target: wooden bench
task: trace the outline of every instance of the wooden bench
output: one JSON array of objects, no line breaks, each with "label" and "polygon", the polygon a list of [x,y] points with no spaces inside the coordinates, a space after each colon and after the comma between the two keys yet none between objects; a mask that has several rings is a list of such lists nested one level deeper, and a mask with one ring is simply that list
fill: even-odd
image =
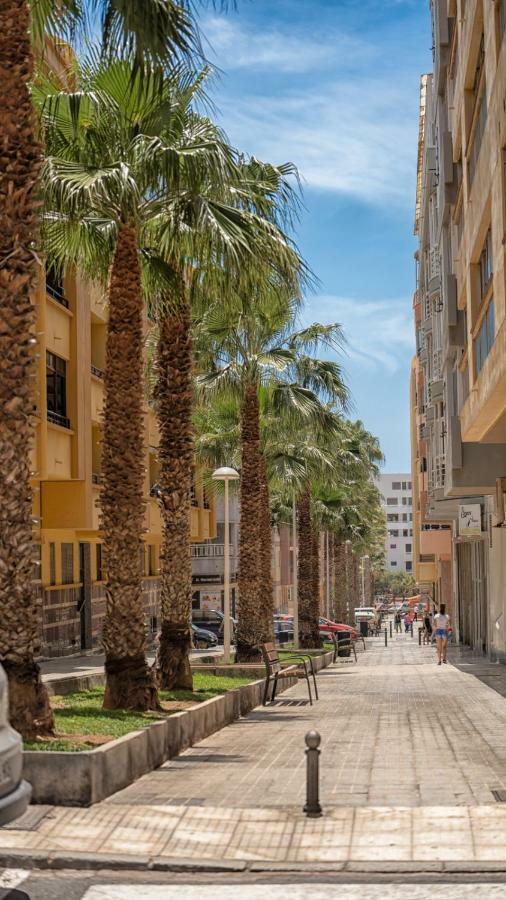
[{"label": "wooden bench", "polygon": [[341,658],[338,653],[339,649],[350,649],[350,654],[353,653],[356,663],[357,657],[355,643],[350,634],[349,640],[345,641],[338,641],[337,634],[336,632],[330,632],[329,635],[333,644],[334,651],[333,660],[334,663]]},{"label": "wooden bench", "polygon": [[[304,677],[307,684],[310,704],[312,705],[312,695],[309,674],[311,673],[314,685],[315,699],[319,699],[312,657],[308,654],[292,653],[288,655],[284,653],[281,661],[277,647],[272,643],[266,643],[260,646],[266,670],[265,686],[263,700],[263,706],[267,704],[271,681],[272,687],[271,703],[275,700],[278,680],[288,677]],[[285,661],[289,662],[287,666],[282,665]],[[296,661],[291,664],[291,660]]]}]

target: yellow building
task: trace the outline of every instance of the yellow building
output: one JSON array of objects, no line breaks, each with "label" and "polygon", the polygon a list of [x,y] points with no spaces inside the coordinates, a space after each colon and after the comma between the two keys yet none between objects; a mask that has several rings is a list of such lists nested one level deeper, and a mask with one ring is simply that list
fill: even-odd
[{"label": "yellow building", "polygon": [[[59,655],[97,645],[100,640],[101,624],[105,610],[101,539],[99,527],[101,433],[107,318],[107,309],[100,291],[80,278],[67,277],[62,284],[49,276],[41,279],[36,299],[38,356],[36,407],[36,439],[33,451],[35,539],[40,548],[39,582],[41,597],[41,639],[43,655]],[[157,501],[148,495],[158,476],[158,430],[153,410],[145,408],[146,496],[144,574],[147,625],[150,632],[156,631],[159,615],[159,555],[161,539],[161,520]],[[203,541],[216,536],[214,510],[204,496],[203,488],[197,482],[194,487],[191,513],[192,541]]]}]

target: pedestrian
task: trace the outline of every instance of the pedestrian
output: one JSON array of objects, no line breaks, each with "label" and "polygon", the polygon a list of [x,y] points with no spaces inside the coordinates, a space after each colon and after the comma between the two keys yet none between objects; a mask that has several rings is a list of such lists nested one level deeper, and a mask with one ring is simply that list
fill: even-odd
[{"label": "pedestrian", "polygon": [[447,646],[450,623],[450,619],[446,612],[446,605],[441,603],[439,613],[434,616],[434,624],[438,661],[438,665],[445,664],[447,663]]},{"label": "pedestrian", "polygon": [[397,611],[394,616],[395,632],[398,633],[401,631],[401,617],[400,612]]},{"label": "pedestrian", "polygon": [[418,620],[418,612],[415,608],[414,615],[414,621],[417,622]]},{"label": "pedestrian", "polygon": [[429,612],[430,611],[426,611],[423,621],[424,622],[423,639],[423,643],[431,644],[432,634],[432,627],[431,616]]},{"label": "pedestrian", "polygon": [[407,612],[404,617],[404,621],[405,633],[409,633],[411,628],[411,620],[410,616]]}]

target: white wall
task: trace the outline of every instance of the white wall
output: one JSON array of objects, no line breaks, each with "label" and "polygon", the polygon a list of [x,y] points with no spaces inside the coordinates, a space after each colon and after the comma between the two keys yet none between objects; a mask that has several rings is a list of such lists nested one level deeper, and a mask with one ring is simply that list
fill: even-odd
[{"label": "white wall", "polygon": [[[386,570],[393,572],[407,571],[413,573],[413,514],[411,473],[383,473],[374,481],[382,496],[382,505],[387,517],[387,523],[388,536],[385,544],[386,556]],[[389,517],[398,517],[398,521],[388,521]]]}]

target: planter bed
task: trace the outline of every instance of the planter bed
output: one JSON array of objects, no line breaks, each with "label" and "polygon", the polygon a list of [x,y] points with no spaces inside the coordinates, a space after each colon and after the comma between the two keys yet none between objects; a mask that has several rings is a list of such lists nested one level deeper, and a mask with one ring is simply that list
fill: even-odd
[{"label": "planter bed", "polygon": [[[32,802],[68,806],[87,806],[102,800],[125,787],[144,774],[158,767],[184,750],[239,718],[261,703],[264,683],[262,679],[235,688],[184,711],[170,714],[143,727],[93,749],[76,752],[61,750],[24,750],[23,777],[32,784]],[[287,688],[296,683],[296,678],[287,678],[283,686]]]}]

